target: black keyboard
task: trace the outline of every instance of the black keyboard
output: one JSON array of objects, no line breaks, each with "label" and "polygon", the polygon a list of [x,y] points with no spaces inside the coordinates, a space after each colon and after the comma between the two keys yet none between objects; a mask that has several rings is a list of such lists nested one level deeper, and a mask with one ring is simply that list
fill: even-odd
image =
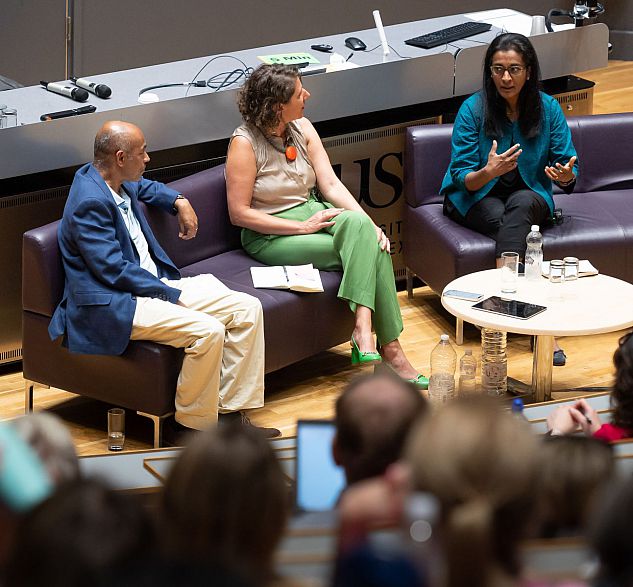
[{"label": "black keyboard", "polygon": [[486,23],[470,21],[458,25],[439,30],[406,40],[405,44],[427,49],[433,48],[442,45],[461,39],[489,31],[493,25]]}]

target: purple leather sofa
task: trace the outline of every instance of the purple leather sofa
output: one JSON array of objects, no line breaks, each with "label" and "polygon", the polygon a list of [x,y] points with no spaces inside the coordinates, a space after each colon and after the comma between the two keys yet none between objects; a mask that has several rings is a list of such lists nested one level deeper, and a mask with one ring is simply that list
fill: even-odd
[{"label": "purple leather sofa", "polygon": [[[569,195],[558,192],[554,195],[556,207],[561,208],[564,216],[563,224],[541,227],[544,237],[544,257],[549,260],[571,256],[589,260],[602,273],[633,283],[633,156],[629,147],[633,139],[633,113],[587,116],[568,119],[581,168],[575,191]],[[406,203],[404,215],[404,260],[408,271],[416,274],[438,294],[455,278],[469,273],[494,267],[494,240],[459,225],[443,215],[442,206],[443,199],[439,194],[442,179],[450,161],[452,125],[410,127],[405,140],[404,188]],[[412,295],[410,279],[408,294]]]},{"label": "purple leather sofa", "polygon": [[[267,374],[339,344],[348,338],[353,327],[353,315],[346,304],[336,297],[342,274],[336,272],[321,272],[325,292],[320,294],[303,294],[282,290],[253,289],[249,267],[259,265],[241,249],[239,229],[231,225],[228,214],[223,165],[174,182],[170,186],[187,196],[196,210],[200,223],[196,239],[184,242],[178,238],[177,219],[160,211],[146,208],[145,212],[159,241],[184,276],[211,272],[230,288],[252,294],[261,300],[264,313],[266,349],[265,367]],[[34,382],[55,387],[134,410],[154,420],[154,445],[160,446],[162,421],[174,411],[175,386],[184,351],[150,342],[132,341],[122,356],[83,355],[70,353],[58,342],[50,342],[47,329],[51,316],[63,293],[64,275],[57,243],[57,221],[23,234],[23,370],[26,381],[26,411],[32,408]]]}]

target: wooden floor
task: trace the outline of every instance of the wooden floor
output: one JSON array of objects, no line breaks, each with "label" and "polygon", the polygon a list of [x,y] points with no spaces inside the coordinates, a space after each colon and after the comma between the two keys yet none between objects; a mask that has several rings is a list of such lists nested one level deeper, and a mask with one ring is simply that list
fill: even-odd
[{"label": "wooden floor", "polygon": [[[251,418],[256,424],[276,426],[287,436],[295,433],[296,420],[303,418],[331,418],[335,399],[345,385],[359,370],[350,366],[349,345],[341,345],[317,356],[266,377],[266,407],[251,412]],[[398,294],[406,328],[400,340],[412,363],[422,372],[428,374],[430,353],[441,333],[449,333],[454,341],[454,318],[444,311],[437,296],[427,288],[417,288],[413,300],[408,300],[405,293]],[[555,391],[586,385],[609,386],[613,378],[612,356],[621,332],[584,337],[574,337],[559,340],[568,355],[567,366],[554,369],[553,387]],[[54,389],[36,388],[35,397],[36,409],[47,409],[61,416],[69,426],[80,455],[106,453],[106,405]],[[633,62],[612,61],[606,69],[580,73],[581,77],[595,82],[594,114],[633,111]],[[0,420],[10,419],[23,414],[23,378],[18,366],[0,366]],[[508,341],[508,370],[510,376],[529,383],[531,375],[532,357],[527,336],[510,335]],[[149,422],[128,411],[126,449],[151,448],[152,428]],[[459,357],[467,347],[479,356],[479,332],[474,327],[466,326],[464,346],[457,349]],[[568,394],[555,393],[555,397]]]}]

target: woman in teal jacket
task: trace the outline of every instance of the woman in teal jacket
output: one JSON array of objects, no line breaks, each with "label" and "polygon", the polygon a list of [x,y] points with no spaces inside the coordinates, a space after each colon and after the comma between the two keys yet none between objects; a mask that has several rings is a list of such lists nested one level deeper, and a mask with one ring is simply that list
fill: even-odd
[{"label": "woman in teal jacket", "polygon": [[[452,137],[452,157],[441,188],[444,199],[444,213],[457,222],[496,240],[497,267],[503,251],[514,251],[523,257],[526,249],[526,238],[533,224],[544,226],[553,215],[552,181],[569,194],[573,189],[577,176],[576,154],[569,129],[558,102],[553,98],[539,91],[540,70],[536,53],[529,40],[523,35],[510,33],[497,36],[487,50],[484,63],[483,89],[465,101],[457,114]],[[554,364],[565,364],[563,351],[556,348]]]}]

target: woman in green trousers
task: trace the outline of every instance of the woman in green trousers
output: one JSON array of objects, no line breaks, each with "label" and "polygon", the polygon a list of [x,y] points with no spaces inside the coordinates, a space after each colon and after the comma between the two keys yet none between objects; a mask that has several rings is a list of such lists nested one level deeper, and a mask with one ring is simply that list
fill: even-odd
[{"label": "woman in green trousers", "polygon": [[[338,296],[347,301],[355,316],[355,325],[351,337],[353,363],[386,362],[398,375],[425,389],[429,381],[409,363],[398,340],[403,328],[396,292],[388,238],[375,224],[336,176],[316,130],[303,115],[305,102],[311,95],[302,86],[300,74],[295,68],[279,65],[261,65],[250,77],[240,91],[238,104],[244,123],[234,132],[228,151],[226,173],[229,212],[233,223],[242,227],[242,245],[254,259],[269,265],[293,265],[311,263],[320,270],[344,272]],[[377,345],[372,334],[372,323],[376,333]]]}]

